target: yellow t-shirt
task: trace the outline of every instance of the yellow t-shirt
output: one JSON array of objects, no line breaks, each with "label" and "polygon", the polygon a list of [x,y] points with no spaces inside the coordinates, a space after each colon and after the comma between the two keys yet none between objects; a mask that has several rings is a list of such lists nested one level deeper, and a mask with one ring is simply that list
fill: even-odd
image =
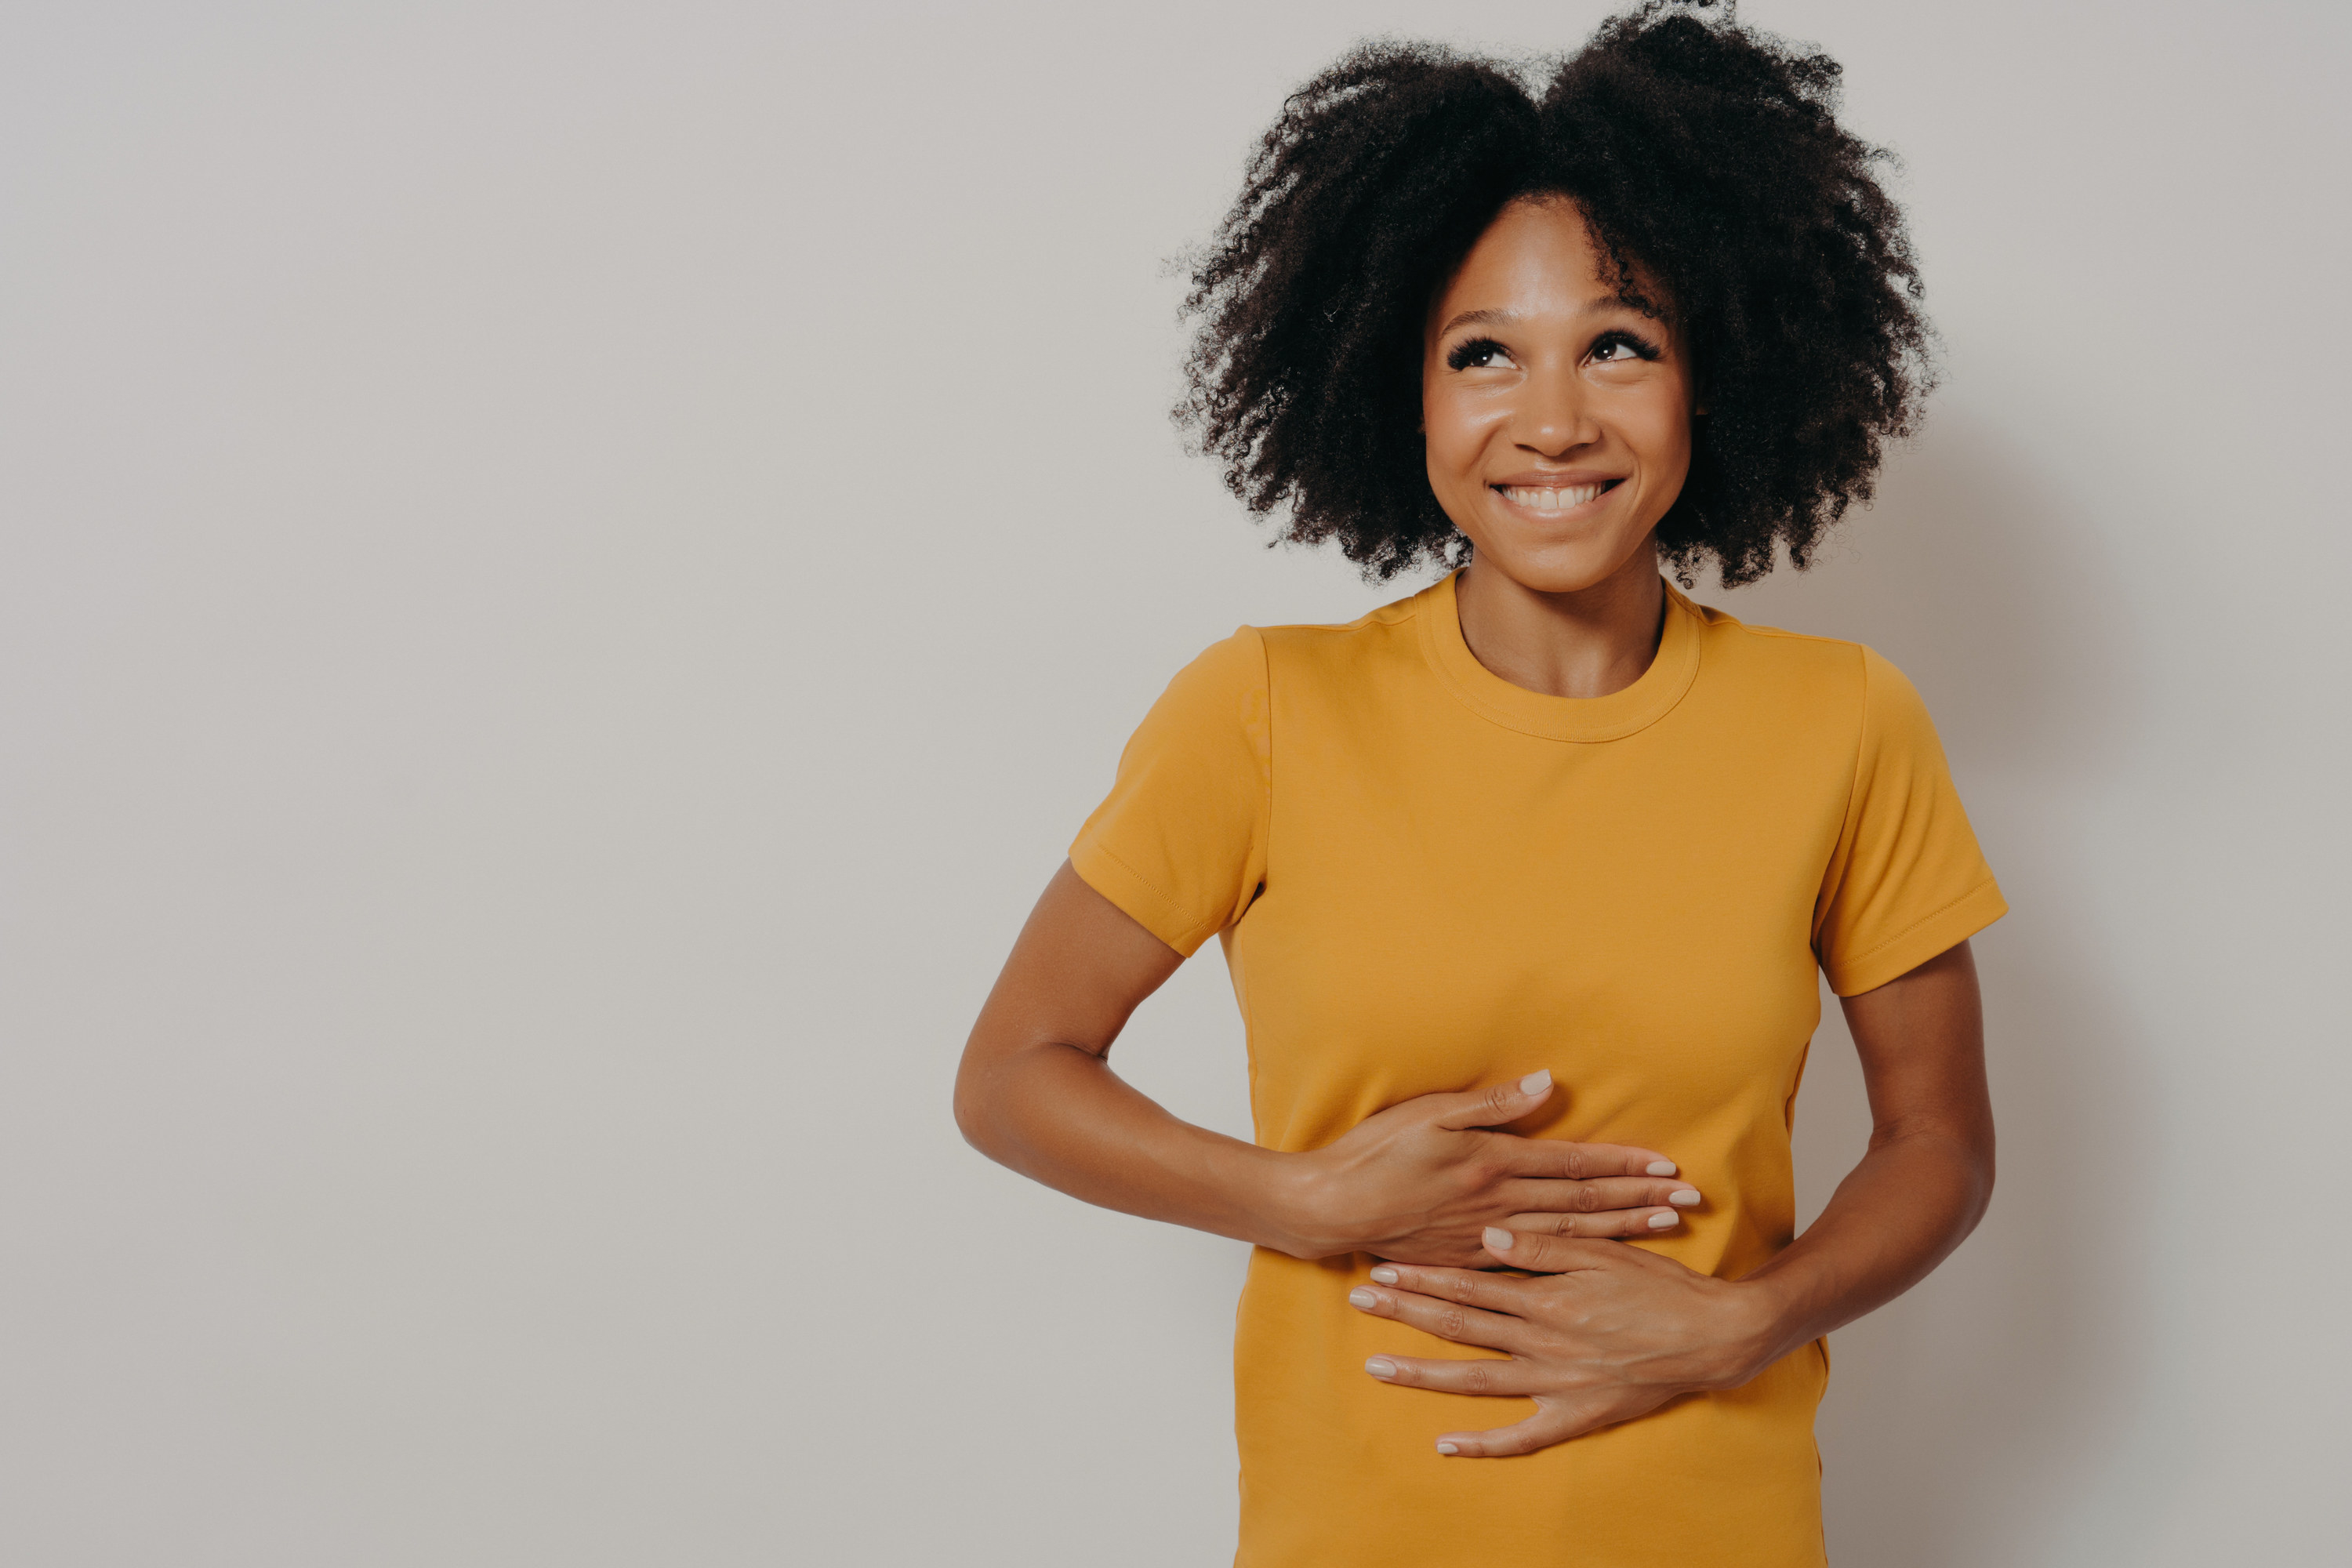
[{"label": "yellow t-shirt", "polygon": [[[1898,669],[1862,645],[1745,625],[1667,586],[1663,639],[1650,668],[1628,689],[1596,700],[1560,699],[1513,686],[1482,667],[1461,637],[1452,577],[1346,626],[1242,628],[1179,673],[1125,749],[1115,786],[1071,847],[1079,876],[1182,953],[1220,933],[1247,1031],[1256,1141],[1277,1150],[1311,1151],[1395,1102],[1551,1068],[1561,1086],[1540,1135],[1661,1149],[1706,1196],[1674,1235],[1632,1242],[1723,1278],[1749,1273],[1793,1237],[1792,1105],[1819,1007],[1816,964],[1842,996],[1888,982],[1997,920],[2007,908],[1972,836],[1922,700]],[[1809,1343],[1735,1392],[1682,1396],[1654,1413],[1519,1458],[1448,1459],[1432,1447],[1440,1431],[1502,1426],[1530,1414],[1528,1402],[1394,1388],[1363,1373],[1370,1354],[1486,1355],[1347,1305],[1373,1260],[1361,1255],[1306,1263],[1261,1247],[1254,1253],[1237,1318],[1235,1362],[1243,1521],[1237,1568],[1790,1568],[1823,1563],[1813,1415],[1827,1376],[1826,1349]]]}]

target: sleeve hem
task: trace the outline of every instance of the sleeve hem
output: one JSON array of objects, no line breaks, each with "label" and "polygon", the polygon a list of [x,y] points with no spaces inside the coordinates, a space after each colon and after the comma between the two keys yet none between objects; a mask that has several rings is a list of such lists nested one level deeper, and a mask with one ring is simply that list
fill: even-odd
[{"label": "sleeve hem", "polygon": [[1218,927],[1214,922],[1188,921],[1163,893],[1131,869],[1107,847],[1091,836],[1083,836],[1069,847],[1069,858],[1079,878],[1174,951],[1188,959]]},{"label": "sleeve hem", "polygon": [[1966,893],[1891,939],[1851,959],[1822,964],[1833,993],[1842,997],[1852,996],[1886,984],[1951,948],[2001,918],[2010,910],[1995,881],[1989,877]]}]

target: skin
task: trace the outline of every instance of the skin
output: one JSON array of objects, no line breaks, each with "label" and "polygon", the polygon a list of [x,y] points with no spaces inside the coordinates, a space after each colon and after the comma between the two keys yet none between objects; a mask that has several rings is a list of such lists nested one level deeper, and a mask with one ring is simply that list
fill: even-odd
[{"label": "skin", "polygon": [[[1181,1121],[1115,1076],[1107,1055],[1129,1014],[1182,960],[1063,865],[1033,911],[971,1034],[956,1086],[957,1120],[970,1142],[999,1162],[1087,1201],[1267,1246],[1306,1259],[1362,1251],[1386,1260],[1349,1299],[1359,1308],[1507,1358],[1373,1357],[1367,1373],[1397,1385],[1533,1399],[1535,1414],[1511,1426],[1440,1435],[1440,1452],[1476,1458],[1525,1453],[1646,1412],[1681,1394],[1738,1386],[1793,1349],[1881,1305],[1920,1279],[1972,1230],[1990,1197],[1994,1148],[1974,963],[1966,942],[1843,1005],[1864,1067],[1874,1125],[1870,1149],[1812,1227],[1769,1263],[1738,1281],[1717,1279],[1622,1242],[1699,1200],[1662,1152],[1521,1138],[1508,1131],[1553,1093],[1548,1073],[1469,1093],[1423,1097],[1382,1110],[1322,1150],[1269,1151]],[[1665,607],[1654,533],[1688,472],[1697,384],[1671,325],[1622,303],[1573,205],[1559,199],[1517,202],[1498,216],[1433,301],[1424,331],[1423,426],[1431,485],[1475,552],[1456,587],[1464,639],[1485,666],[1513,684],[1565,698],[1603,697],[1638,680],[1656,653]],[[1547,488],[1576,504],[1529,505]]]},{"label": "skin", "polygon": [[[1696,384],[1670,325],[1620,301],[1575,207],[1559,200],[1514,203],[1491,225],[1433,305],[1424,336],[1423,401],[1427,473],[1439,502],[1475,550],[1455,588],[1464,638],[1482,664],[1513,684],[1562,698],[1599,698],[1633,684],[1649,667],[1662,633],[1665,599],[1653,545],[1656,526],[1681,490],[1690,465]],[[1512,487],[1557,488],[1597,483],[1611,487],[1593,500],[1553,511],[1510,500]]]}]

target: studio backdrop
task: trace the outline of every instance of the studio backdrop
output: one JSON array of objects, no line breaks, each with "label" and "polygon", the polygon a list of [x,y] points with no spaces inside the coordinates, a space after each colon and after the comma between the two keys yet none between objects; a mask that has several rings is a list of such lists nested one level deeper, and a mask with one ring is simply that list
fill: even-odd
[{"label": "studio backdrop", "polygon": [[[0,14],[0,1552],[43,1568],[727,1564],[1192,1568],[1230,1556],[1235,1512],[1227,1347],[1245,1247],[1079,1205],[982,1160],[950,1118],[952,1065],[998,962],[1168,675],[1240,624],[1347,620],[1428,580],[1368,586],[1337,556],[1274,550],[1174,432],[1181,253],[1208,236],[1282,96],[1360,37],[1388,33],[1527,53],[1573,48],[1606,12],[1599,4],[283,4],[17,3]],[[1844,62],[1850,124],[1896,152],[1946,369],[1926,426],[1809,573],[1693,596],[1749,621],[1866,641],[1919,686],[2012,913],[1978,939],[2002,1163],[1989,1220],[1925,1286],[1840,1334],[1820,1428],[1833,1559],[1944,1568],[2341,1562],[2345,1505],[2346,721],[2346,14],[2333,5],[1756,1],[1742,16]],[[1137,1016],[1117,1059],[1178,1115],[1246,1135],[1245,1069],[1234,1006],[1213,944]],[[1806,1216],[1857,1154],[1869,1124],[1833,1005],[1796,1113]]]}]

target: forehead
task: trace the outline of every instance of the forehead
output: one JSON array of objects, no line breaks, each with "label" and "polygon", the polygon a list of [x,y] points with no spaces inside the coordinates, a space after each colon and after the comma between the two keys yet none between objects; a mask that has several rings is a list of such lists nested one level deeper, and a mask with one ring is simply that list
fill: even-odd
[{"label": "forehead", "polygon": [[1433,329],[1465,312],[1495,312],[1520,319],[1580,315],[1618,304],[1616,281],[1580,209],[1564,196],[1514,200],[1484,231],[1433,302],[1431,323]]}]

